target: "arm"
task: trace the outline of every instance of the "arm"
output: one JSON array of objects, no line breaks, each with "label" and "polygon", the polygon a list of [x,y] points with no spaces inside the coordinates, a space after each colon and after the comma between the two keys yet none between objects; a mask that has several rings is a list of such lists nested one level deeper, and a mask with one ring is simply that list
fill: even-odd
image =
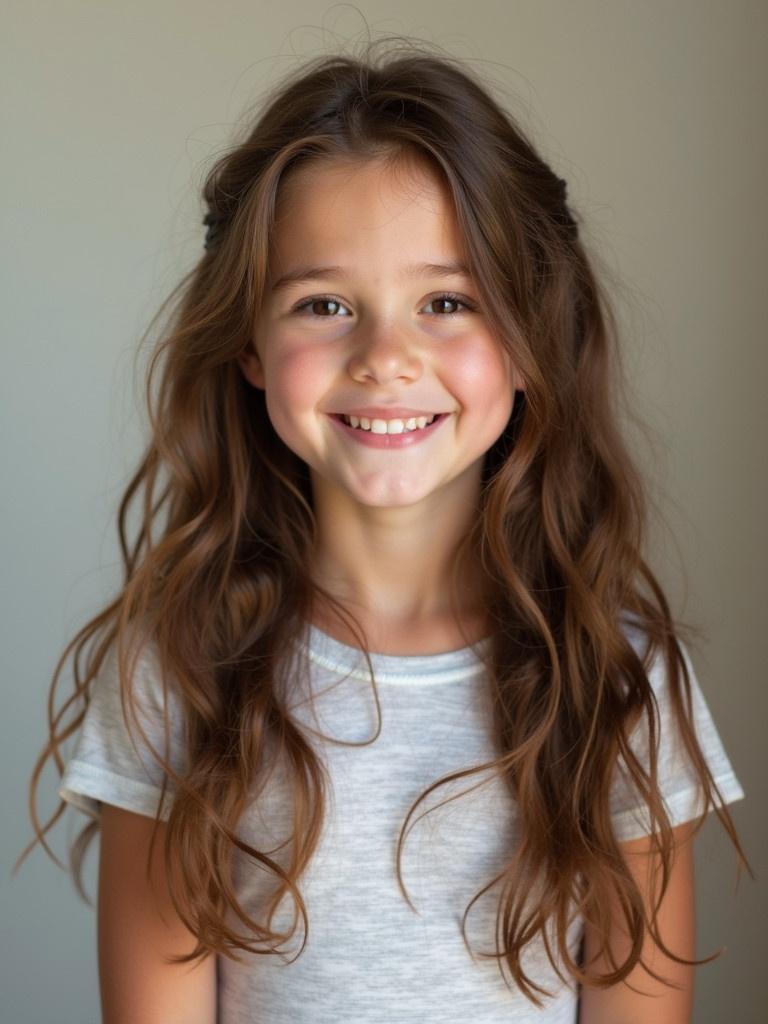
[{"label": "arm", "polygon": [[[656,1024],[690,1024],[693,1004],[693,966],[681,965],[663,955],[647,933],[641,956],[654,971],[683,987],[675,989],[656,981],[638,964],[625,980],[646,995],[636,994],[623,982],[606,989],[581,987],[579,1024],[645,1024],[651,1020]],[[658,913],[657,926],[662,939],[672,952],[689,960],[695,957],[695,904],[692,830],[690,822],[673,829],[676,843],[668,887]],[[620,844],[633,877],[646,896],[646,906],[650,912],[649,883],[649,840],[643,838]],[[584,942],[585,968],[605,974],[613,968],[603,957],[591,963],[599,948],[598,939],[589,925],[585,923]],[[620,911],[613,915],[616,925],[609,938],[609,943],[619,963],[625,960],[630,948],[622,916]]]},{"label": "arm", "polygon": [[200,964],[166,964],[161,956],[190,953],[197,942],[176,915],[165,882],[163,858],[164,822],[159,824],[153,852],[152,871],[153,889],[146,881],[146,865],[154,820],[105,803],[102,807],[98,895],[98,954],[103,1024],[216,1024],[216,958],[210,955]]}]

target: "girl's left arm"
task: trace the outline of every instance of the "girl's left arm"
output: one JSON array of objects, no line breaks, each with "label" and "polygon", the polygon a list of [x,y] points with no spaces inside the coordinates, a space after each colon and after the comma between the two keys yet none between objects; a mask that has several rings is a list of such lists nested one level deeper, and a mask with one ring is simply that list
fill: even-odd
[{"label": "girl's left arm", "polygon": [[[641,957],[657,973],[681,987],[673,988],[654,980],[639,963],[624,981],[605,989],[581,986],[579,1024],[690,1024],[693,1004],[693,967],[678,963],[664,955],[647,933]],[[669,882],[657,919],[658,932],[666,945],[676,955],[690,959],[695,957],[695,901],[692,823],[688,822],[673,829],[675,847]],[[649,914],[651,906],[650,872],[653,862],[649,840],[645,837],[620,844],[629,869],[645,897]],[[591,963],[599,948],[598,935],[585,923],[584,940],[584,964],[590,972],[606,973],[613,969],[603,956]],[[612,914],[615,924],[608,940],[618,964],[625,961],[631,947],[620,910]],[[643,994],[639,994],[628,987],[626,981]]]}]

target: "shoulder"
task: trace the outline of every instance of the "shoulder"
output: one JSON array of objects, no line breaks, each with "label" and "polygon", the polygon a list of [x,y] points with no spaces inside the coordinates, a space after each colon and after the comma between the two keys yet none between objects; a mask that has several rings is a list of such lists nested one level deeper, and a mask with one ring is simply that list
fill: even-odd
[{"label": "shoulder", "polygon": [[[637,622],[626,623],[627,636],[644,666],[646,685],[636,696],[637,717],[625,724],[626,742],[618,756],[611,795],[611,806],[617,840],[638,840],[653,831],[647,808],[647,787],[653,784],[663,799],[673,827],[700,816],[713,805],[709,796],[709,783],[714,780],[723,803],[740,799],[744,792],[734,772],[707,701],[701,688],[686,644],[677,637],[673,649],[673,664],[676,659],[678,671],[672,672],[665,652],[660,645],[653,649]],[[638,769],[642,769],[646,779],[639,785]]]},{"label": "shoulder", "polygon": [[114,699],[121,694],[125,697],[130,696],[144,712],[156,713],[165,706],[178,703],[180,694],[177,686],[169,684],[168,674],[164,672],[157,642],[152,638],[135,634],[125,638],[119,645],[117,640],[112,642],[94,679],[94,695],[103,694],[103,699]]},{"label": "shoulder", "polygon": [[645,678],[649,684],[659,710],[661,704],[668,705],[671,699],[677,703],[677,695],[685,692],[689,689],[700,699],[700,688],[688,647],[678,634],[673,637],[671,645],[656,641],[635,615],[625,612],[620,619],[620,625],[624,636],[643,667]]}]

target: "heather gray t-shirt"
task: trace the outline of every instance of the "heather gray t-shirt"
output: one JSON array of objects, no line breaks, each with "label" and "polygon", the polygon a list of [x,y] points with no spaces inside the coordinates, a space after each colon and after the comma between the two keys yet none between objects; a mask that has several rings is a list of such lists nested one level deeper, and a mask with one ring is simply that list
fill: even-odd
[{"label": "heather gray t-shirt", "polygon": [[[296,933],[281,956],[244,954],[245,965],[218,957],[218,1024],[455,1024],[458,1020],[482,1024],[576,1024],[579,993],[556,977],[541,942],[527,948],[523,961],[527,974],[554,994],[541,1011],[501,978],[497,961],[477,955],[495,952],[495,920],[499,894],[498,882],[476,901],[466,919],[467,940],[476,957],[473,961],[461,935],[461,919],[472,897],[498,874],[519,836],[514,802],[502,785],[484,772],[438,788],[417,808],[402,850],[401,871],[413,911],[398,887],[395,870],[396,843],[407,809],[432,781],[458,769],[478,765],[494,756],[481,660],[470,647],[431,656],[371,655],[383,714],[382,732],[371,745],[338,746],[323,736],[362,745],[373,736],[377,722],[374,696],[363,655],[311,625],[285,658],[281,685],[289,686],[294,715],[326,765],[331,785],[321,843],[300,886],[310,920],[304,951],[296,958],[304,933],[300,914]],[[162,776],[146,749],[134,750],[125,727],[112,655],[95,682],[91,702],[59,790],[61,797],[96,818],[102,801],[154,817]],[[673,826],[699,813],[698,790],[672,731],[662,663],[658,658],[649,673],[662,715],[660,785]],[[240,823],[240,836],[287,867],[288,850],[274,850],[292,832],[288,776],[279,765]],[[745,795],[734,773],[694,674],[695,723],[699,740],[726,804]],[[143,723],[154,745],[162,751],[162,689],[150,654],[144,654],[135,678]],[[612,797],[613,821],[620,841],[645,835],[650,828],[619,767]],[[240,851],[234,853],[238,898],[253,917],[273,887],[272,877]],[[182,768],[178,711],[172,696],[171,763]],[[296,908],[285,897],[272,924],[289,928]],[[574,917],[568,937],[573,957],[578,956],[583,923]],[[641,726],[633,735],[633,750],[640,752],[648,732]],[[418,820],[424,810],[460,793],[455,799]],[[316,717],[307,698],[312,687]],[[638,651],[640,637],[629,633]],[[241,921],[228,918],[239,932]]]}]

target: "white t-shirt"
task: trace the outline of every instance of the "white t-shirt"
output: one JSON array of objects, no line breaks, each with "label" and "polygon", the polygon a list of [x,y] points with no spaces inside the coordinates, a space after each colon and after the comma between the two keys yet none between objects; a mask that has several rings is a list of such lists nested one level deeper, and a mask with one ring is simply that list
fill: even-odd
[{"label": "white t-shirt", "polygon": [[[439,787],[416,808],[402,851],[403,882],[417,913],[408,905],[396,882],[396,842],[407,810],[428,785],[444,775],[494,758],[482,663],[471,647],[429,656],[371,655],[381,703],[382,731],[373,744],[342,746],[322,736],[363,744],[373,736],[378,718],[364,655],[311,625],[294,644],[281,679],[290,680],[292,713],[325,764],[330,784],[321,843],[300,886],[310,920],[305,949],[297,956],[304,934],[302,919],[289,896],[282,901],[272,925],[289,930],[296,911],[298,927],[283,956],[242,953],[245,965],[218,956],[218,1024],[417,1024],[452,1024],[463,1019],[478,1024],[575,1024],[579,991],[562,983],[549,964],[542,942],[526,948],[525,972],[555,995],[539,1011],[508,979],[506,986],[496,960],[470,956],[460,932],[463,914],[473,896],[499,873],[519,836],[514,801],[501,783],[482,773]],[[154,817],[163,776],[146,750],[133,748],[124,724],[113,654],[93,685],[91,702],[59,790],[60,797],[96,818],[102,801]],[[699,793],[672,729],[661,657],[649,672],[661,715],[660,786],[673,826],[699,814]],[[275,850],[291,833],[290,778],[279,765],[240,823],[240,836],[287,867],[289,849]],[[726,804],[744,797],[684,649],[691,673],[697,737]],[[136,677],[136,694],[151,742],[162,752],[162,689],[149,654],[143,654]],[[254,918],[274,885],[274,876],[236,849],[233,868],[239,901]],[[500,888],[498,882],[475,903],[466,918],[467,939],[474,954],[495,952],[495,920]],[[610,803],[618,840],[646,835],[643,811],[619,769]],[[172,721],[171,762],[181,770],[179,714]],[[568,937],[573,957],[578,958],[582,921],[574,919]],[[418,820],[423,811],[458,793],[463,795]],[[633,750],[641,752],[643,728],[633,734]],[[307,685],[312,683],[317,719],[312,714]],[[239,933],[242,922],[228,918]],[[638,651],[640,637],[629,634]]]}]

